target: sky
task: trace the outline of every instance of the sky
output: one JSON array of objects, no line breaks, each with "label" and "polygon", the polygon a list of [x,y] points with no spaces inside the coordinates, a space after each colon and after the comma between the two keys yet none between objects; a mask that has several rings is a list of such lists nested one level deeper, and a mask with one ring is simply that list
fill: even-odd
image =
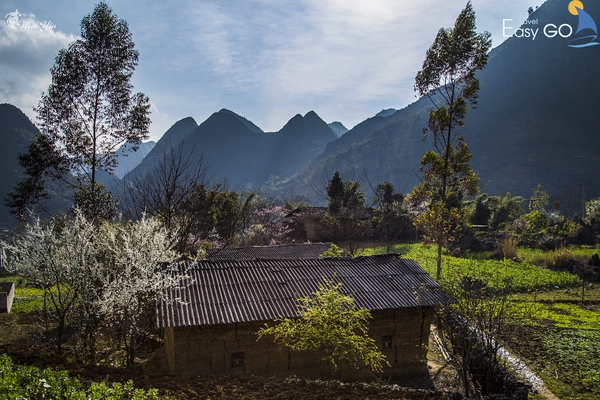
[{"label": "sky", "polygon": [[[140,57],[132,81],[134,89],[149,96],[151,103],[151,139],[158,140],[167,129],[180,119],[190,116],[200,123],[222,108],[227,108],[245,117],[267,132],[280,130],[294,115],[315,111],[325,122],[340,121],[349,129],[386,108],[401,109],[415,101],[414,79],[439,28],[451,28],[467,0],[205,0],[157,1],[107,0],[109,5],[119,17],[127,21]],[[98,0],[0,0],[0,103],[10,103],[18,107],[35,122],[34,108],[51,81],[49,71],[59,50],[80,36],[80,19],[92,12]],[[494,48],[504,41],[502,29],[503,19],[526,20],[528,7],[542,5],[522,0],[471,0],[477,19],[477,30],[491,32]],[[18,10],[20,20],[15,25],[8,14]]]}]

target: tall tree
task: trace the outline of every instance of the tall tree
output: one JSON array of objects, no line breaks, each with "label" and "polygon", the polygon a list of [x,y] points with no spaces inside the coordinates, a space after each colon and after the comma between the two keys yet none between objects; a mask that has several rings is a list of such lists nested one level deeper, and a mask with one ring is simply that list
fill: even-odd
[{"label": "tall tree", "polygon": [[383,234],[388,251],[391,249],[391,240],[395,239],[406,230],[407,222],[410,222],[404,204],[404,195],[401,193],[396,193],[394,187],[390,182],[379,183],[375,188],[371,185],[374,194],[373,203],[375,208],[373,221],[378,231]]},{"label": "tall tree", "polygon": [[539,212],[544,213],[546,212],[545,208],[549,203],[549,196],[542,185],[538,184],[532,191],[532,195],[529,201],[529,209],[531,213],[535,211]]},{"label": "tall tree", "polygon": [[326,191],[328,198],[328,211],[332,214],[338,213],[342,209],[344,200],[344,183],[342,180],[338,171],[336,171],[326,187]]},{"label": "tall tree", "polygon": [[366,200],[366,194],[360,189],[362,183],[350,180],[343,181],[337,170],[325,189],[328,196],[328,209],[323,219],[323,223],[333,236],[342,236],[348,247],[350,253],[353,257],[359,249],[359,241],[367,230],[369,218],[367,211],[365,210]]},{"label": "tall tree", "polygon": [[417,219],[416,223],[424,232],[427,239],[437,244],[437,279],[441,278],[441,260],[442,248],[460,227],[467,217],[467,212],[460,204],[464,196],[471,196],[478,192],[478,178],[469,165],[471,154],[460,131],[464,123],[468,105],[475,106],[480,85],[475,73],[483,68],[487,62],[491,42],[489,32],[476,33],[474,10],[469,2],[459,15],[453,28],[440,29],[432,45],[426,54],[422,69],[416,76],[415,90],[422,96],[427,96],[433,104],[427,127],[424,131],[425,139],[430,132],[434,141],[434,149],[427,152],[421,160],[421,171],[425,174],[422,182],[416,186],[410,196],[410,203],[417,208],[426,205],[426,209]]},{"label": "tall tree", "polygon": [[[48,151],[55,155],[42,154],[43,173],[30,174],[28,184],[18,185],[9,200],[14,206],[25,207],[28,200],[34,201],[48,195],[41,188],[46,177],[67,179],[72,185],[94,195],[104,196],[104,192],[97,182],[97,172],[102,169],[112,173],[117,164],[115,152],[124,142],[129,142],[133,151],[148,135],[150,106],[148,97],[142,93],[132,93],[131,77],[138,63],[139,54],[136,50],[126,21],[118,18],[111,8],[104,2],[100,2],[91,14],[85,16],[81,22],[81,37],[59,52],[51,71],[52,81],[47,92],[43,94],[36,110],[40,129],[46,140],[39,140],[30,147],[29,156],[20,159],[27,173],[31,166],[39,163],[39,143],[43,143]],[[75,174],[76,181],[67,178],[70,174]],[[33,194],[23,193],[33,189]]]}]

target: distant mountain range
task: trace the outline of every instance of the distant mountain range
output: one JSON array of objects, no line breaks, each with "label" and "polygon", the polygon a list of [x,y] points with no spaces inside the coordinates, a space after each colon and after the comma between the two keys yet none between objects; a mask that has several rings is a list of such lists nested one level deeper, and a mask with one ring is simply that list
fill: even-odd
[{"label": "distant mountain range", "polygon": [[[159,160],[157,156],[168,151],[187,151],[194,150],[194,162],[199,162],[201,158],[209,167],[211,172],[217,180],[226,180],[230,188],[240,190],[259,189],[268,181],[274,182],[289,177],[308,164],[309,161],[324,150],[327,143],[334,141],[337,137],[333,131],[316,113],[312,111],[303,116],[299,114],[295,116],[278,132],[265,133],[250,121],[229,110],[222,109],[198,126],[189,119],[181,120],[166,132],[149,155],[133,170],[124,179],[131,180],[144,174]],[[177,145],[182,141],[186,142],[184,148]]]},{"label": "distant mountain range", "polygon": [[329,126],[336,136],[338,138],[340,137],[347,132],[348,132],[348,130],[342,123],[338,121],[334,121],[334,122],[328,124],[328,126]]},{"label": "distant mountain range", "polygon": [[[4,204],[7,194],[14,189],[17,183],[23,176],[23,172],[18,162],[19,154],[26,153],[31,140],[40,133],[37,128],[21,110],[11,104],[0,104],[0,228],[17,226],[17,222]],[[47,191],[54,200],[47,204],[46,210],[50,213],[56,213],[65,209],[71,194],[70,190],[61,182],[48,182]]]},{"label": "distant mountain range", "polygon": [[121,179],[129,172],[139,165],[142,161],[151,151],[157,143],[153,141],[149,141],[140,144],[135,152],[132,150],[132,146],[128,143],[126,143],[119,148],[116,152],[118,165],[115,169],[114,174],[117,178]]},{"label": "distant mountain range", "polygon": [[[600,65],[600,46],[585,48],[569,48],[569,39],[558,37],[550,38],[539,32],[535,40],[513,37],[491,51],[487,67],[478,74],[481,86],[477,108],[469,111],[462,132],[473,154],[471,165],[481,178],[481,190],[491,195],[504,195],[508,192],[527,197],[537,184],[542,184],[553,199],[580,210],[584,198],[600,197],[600,129],[597,122],[597,101],[600,85],[595,66]],[[230,110],[222,109],[198,125],[192,117],[185,118],[174,124],[152,148],[144,146],[147,155],[135,166],[141,157],[130,155],[116,175],[109,177],[113,182],[127,170],[125,181],[142,176],[171,151],[193,150],[196,163],[202,158],[217,179],[226,179],[231,190],[261,189],[274,196],[305,195],[319,203],[312,188],[322,186],[337,169],[345,180],[365,176],[373,183],[391,181],[399,191],[409,192],[420,180],[420,159],[425,152],[433,147],[431,138],[423,142],[423,131],[432,105],[429,99],[423,98],[400,110],[386,109],[348,130],[339,122],[327,124],[314,112],[294,116],[279,132],[265,132],[252,122]],[[37,131],[21,112],[8,104],[0,107],[0,172],[0,191],[12,187],[19,173],[16,158]],[[548,0],[530,16],[540,30],[548,23],[567,23],[577,27],[577,18],[569,13],[564,1]],[[587,2],[586,11],[600,22],[600,2]]]},{"label": "distant mountain range", "polygon": [[8,210],[4,205],[4,199],[9,191],[11,191],[22,176],[22,170],[18,163],[18,154],[26,152],[31,139],[39,132],[35,126],[22,111],[10,104],[0,104],[0,202],[0,226],[6,226],[11,218]]},{"label": "distant mountain range", "polygon": [[[570,14],[564,1],[550,0],[537,9],[529,18],[537,21],[538,34],[535,40],[511,37],[491,52],[487,66],[478,75],[481,86],[477,108],[469,111],[462,131],[473,154],[471,165],[481,178],[481,191],[501,196],[509,192],[527,197],[537,184],[542,184],[553,199],[581,210],[584,192],[586,198],[600,196],[600,129],[597,122],[597,96],[600,92],[600,80],[595,66],[600,65],[600,46],[572,48],[568,39],[559,37],[549,38],[542,33],[544,25],[569,23],[575,32],[578,18]],[[424,98],[399,111],[387,110],[361,123],[334,142],[306,168],[281,186],[283,194],[293,187],[296,193],[311,193],[311,186],[321,181],[323,174],[331,176],[336,169],[347,179],[365,172],[372,181],[390,180],[399,190],[409,192],[421,176],[418,170],[423,152],[434,147],[430,139],[422,143],[422,130],[426,125],[432,102]],[[600,2],[587,2],[586,11],[600,22]]]}]

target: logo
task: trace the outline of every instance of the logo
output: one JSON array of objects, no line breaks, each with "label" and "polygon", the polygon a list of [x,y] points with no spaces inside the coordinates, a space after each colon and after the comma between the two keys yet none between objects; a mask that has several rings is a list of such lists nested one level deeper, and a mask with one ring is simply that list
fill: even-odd
[{"label": "logo", "polygon": [[18,11],[18,9],[13,12],[11,12],[5,15],[6,20],[7,18],[7,23],[9,27],[13,28],[17,28],[19,23],[19,16],[21,15]]},{"label": "logo", "polygon": [[578,26],[575,35],[582,33],[582,36],[574,38],[569,42],[576,42],[573,44],[569,44],[569,47],[578,48],[583,48],[591,46],[600,45],[600,43],[595,41],[598,36],[597,26],[593,18],[588,13],[584,11],[584,7],[582,1],[574,0],[569,3],[568,9],[571,14],[578,17]]},{"label": "logo", "polygon": [[[539,19],[529,19],[523,22],[522,26],[515,29],[507,24],[513,21],[512,19],[503,19],[503,37],[510,37],[523,38],[535,40],[539,33],[550,39],[558,36],[569,40],[568,46],[572,48],[583,48],[593,46],[600,45],[596,40],[598,37],[598,31],[597,26],[593,18],[585,11],[582,1],[578,0],[571,0],[568,6],[568,12],[572,15],[578,17],[578,25],[576,30],[568,23],[559,24],[551,23],[546,24],[543,28],[539,28]],[[512,34],[508,34],[513,30]]]},{"label": "logo", "polygon": [[19,17],[23,17],[25,14],[19,13],[18,9],[13,12],[7,13],[5,16],[7,24],[10,28],[17,29],[36,29],[41,31],[45,31],[49,29],[53,29],[57,26],[50,21],[46,21],[38,22],[32,17],[35,15],[31,14],[31,18],[20,20]]}]

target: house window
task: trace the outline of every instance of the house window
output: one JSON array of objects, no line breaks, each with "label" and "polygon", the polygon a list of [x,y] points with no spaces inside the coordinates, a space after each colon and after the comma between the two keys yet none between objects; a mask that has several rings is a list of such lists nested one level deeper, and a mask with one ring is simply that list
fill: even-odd
[{"label": "house window", "polygon": [[243,368],[244,366],[244,354],[243,352],[239,352],[237,353],[232,353],[231,356],[231,367],[234,368]]},{"label": "house window", "polygon": [[382,337],[382,348],[383,350],[387,350],[392,348],[392,337],[391,335],[387,335]]}]

